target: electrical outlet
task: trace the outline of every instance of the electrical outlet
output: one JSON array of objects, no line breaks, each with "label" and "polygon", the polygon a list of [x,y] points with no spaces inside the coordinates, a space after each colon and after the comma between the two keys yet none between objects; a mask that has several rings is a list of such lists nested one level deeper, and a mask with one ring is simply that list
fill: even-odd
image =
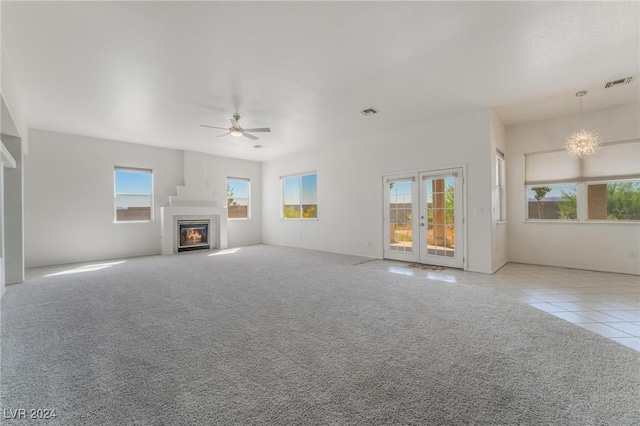
[{"label": "electrical outlet", "polygon": [[637,259],[637,251],[633,250],[629,250],[629,258],[633,259]]}]

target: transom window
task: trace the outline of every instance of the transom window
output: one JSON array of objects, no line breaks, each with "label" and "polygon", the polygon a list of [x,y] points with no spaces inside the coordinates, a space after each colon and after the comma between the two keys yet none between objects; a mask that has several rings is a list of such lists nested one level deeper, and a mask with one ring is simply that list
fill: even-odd
[{"label": "transom window", "polygon": [[115,201],[115,222],[150,221],[153,219],[153,170],[121,167],[115,167],[114,173]]},{"label": "transom window", "polygon": [[282,197],[283,201],[282,210],[282,217],[285,219],[313,219],[318,217],[317,188],[317,173],[308,173],[310,174],[295,175],[282,178]]}]

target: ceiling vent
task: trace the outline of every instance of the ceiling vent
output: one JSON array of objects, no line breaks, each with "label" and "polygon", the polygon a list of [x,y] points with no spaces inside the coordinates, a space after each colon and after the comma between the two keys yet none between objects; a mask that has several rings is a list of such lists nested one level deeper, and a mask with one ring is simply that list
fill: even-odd
[{"label": "ceiling vent", "polygon": [[613,81],[607,82],[604,87],[609,88],[630,83],[632,81],[633,77],[628,77],[626,78],[620,79]]},{"label": "ceiling vent", "polygon": [[379,112],[377,110],[372,108],[367,108],[369,109],[362,110],[361,113],[366,116],[371,115],[373,115]]}]

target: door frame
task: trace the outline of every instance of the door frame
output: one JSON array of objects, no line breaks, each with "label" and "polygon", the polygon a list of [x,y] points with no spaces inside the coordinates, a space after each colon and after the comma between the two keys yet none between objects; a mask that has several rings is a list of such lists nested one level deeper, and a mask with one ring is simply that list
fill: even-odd
[{"label": "door frame", "polygon": [[[462,169],[462,237],[462,270],[468,270],[468,249],[469,245],[468,240],[468,196],[467,179],[468,173],[466,164],[455,164],[434,168],[424,168],[408,170],[404,172],[393,172],[383,173],[381,178],[382,200],[382,248],[381,259],[392,259],[385,256],[388,231],[386,225],[387,208],[388,196],[386,192],[387,179],[400,179],[415,175],[415,183],[420,186],[419,177],[421,173],[432,174],[449,171],[453,169]],[[419,241],[420,236],[419,225],[416,220],[420,216],[414,214],[415,218],[413,218],[414,234],[418,234],[417,239],[415,236],[413,241]],[[414,250],[416,260],[405,260],[412,262],[420,262],[419,245],[418,250]],[[418,206],[418,212],[420,207]]]},{"label": "door frame", "polygon": [[[418,215],[416,215],[415,202],[419,200],[419,185],[418,174],[413,172],[403,173],[404,174],[386,175],[382,177],[383,203],[383,218],[382,222],[383,230],[383,237],[382,258],[385,259],[404,261],[415,263],[419,262],[419,246],[415,247],[415,242],[419,242],[419,224]],[[407,252],[397,251],[392,253],[387,251],[387,247],[391,244],[389,231],[390,221],[388,209],[389,201],[389,191],[386,189],[391,181],[412,181],[412,216],[411,220],[412,228],[412,252],[408,253]]]},{"label": "door frame", "polygon": [[[420,186],[419,207],[420,217],[421,221],[419,231],[420,235],[419,240],[420,241],[419,250],[420,263],[437,265],[445,267],[458,268],[464,268],[464,262],[465,258],[464,249],[465,245],[464,232],[464,224],[465,222],[463,213],[464,201],[462,190],[464,183],[464,177],[462,168],[452,168],[452,169],[424,172],[419,173]],[[425,189],[427,189],[426,181],[436,179],[446,179],[452,177],[454,178],[454,194],[455,205],[454,227],[455,231],[454,252],[455,256],[449,257],[450,256],[433,255],[429,254],[427,238],[428,226],[428,220],[422,216],[426,212],[427,202]],[[445,191],[444,187],[442,196],[445,197]]]}]

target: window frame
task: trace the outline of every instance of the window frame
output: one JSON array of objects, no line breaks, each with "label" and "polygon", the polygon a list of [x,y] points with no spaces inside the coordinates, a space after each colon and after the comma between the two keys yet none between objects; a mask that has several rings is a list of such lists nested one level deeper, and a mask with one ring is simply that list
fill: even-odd
[{"label": "window frame", "polygon": [[[317,176],[319,174],[315,171],[307,172],[282,176],[280,178],[281,201],[280,204],[280,218],[283,220],[289,220],[318,221],[318,208],[319,204],[318,197]],[[299,204],[300,210],[300,217],[286,217],[284,212],[285,206],[285,180],[295,178],[300,179],[300,200]],[[316,217],[304,217],[304,213],[302,199],[302,177],[316,175],[315,201],[316,211]]]},{"label": "window frame", "polygon": [[[155,210],[154,206],[155,202],[155,182],[153,169],[142,168],[121,166],[114,166],[113,179],[114,190],[113,194],[113,223],[117,224],[128,223],[149,223],[154,222]],[[118,195],[146,195],[148,194],[128,193],[119,193],[117,190],[117,172],[124,172],[149,174],[151,179],[151,186],[149,196],[150,203],[149,210],[150,208],[149,219],[137,220],[118,220],[117,211],[118,213],[117,199]]]},{"label": "window frame", "polygon": [[[581,217],[581,209],[580,205],[583,198],[581,195],[581,189],[578,182],[559,182],[555,183],[535,184],[525,185],[524,197],[525,209],[524,207],[525,215],[525,222],[550,223],[575,223],[582,220]],[[529,218],[529,189],[536,187],[547,186],[551,187],[558,186],[568,186],[575,185],[576,187],[576,200],[577,204],[576,211],[576,219],[563,219],[557,218],[553,219],[535,218]]]},{"label": "window frame", "polygon": [[640,176],[636,178],[622,179],[608,179],[588,181],[582,183],[584,196],[583,195],[584,215],[584,221],[591,223],[635,223],[633,224],[640,223],[640,219],[635,220],[633,219],[620,220],[614,219],[589,219],[588,192],[588,186],[591,185],[610,184],[615,183],[640,182]]},{"label": "window frame", "polygon": [[[565,182],[525,185],[525,213],[526,217],[525,222],[542,223],[593,223],[602,224],[606,223],[627,224],[640,224],[640,219],[636,220],[630,219],[625,220],[605,219],[588,219],[589,212],[588,185],[594,185],[631,182],[640,182],[640,177],[635,178],[621,179],[596,179],[577,182]],[[529,202],[528,197],[528,192],[531,187],[543,186],[557,186],[576,185],[576,219],[549,219],[529,218],[528,215]]]},{"label": "window frame", "polygon": [[496,206],[497,210],[496,215],[496,222],[502,223],[507,221],[506,189],[506,161],[503,153],[498,150],[496,152]]},{"label": "window frame", "polygon": [[233,198],[228,196],[228,192],[226,198],[227,202],[226,206],[227,214],[227,220],[236,221],[246,221],[251,220],[251,180],[248,178],[231,177],[227,177],[226,181],[228,189],[229,181],[234,181],[245,182],[248,184],[247,193],[247,217],[229,217],[229,198]]},{"label": "window frame", "polygon": [[[636,138],[602,143],[599,150],[595,155],[582,159],[568,156],[564,149],[552,149],[544,151],[523,153],[524,157],[524,222],[567,223],[600,223],[639,224],[640,220],[632,219],[623,220],[609,219],[589,219],[589,206],[588,189],[589,185],[634,182],[640,181],[640,164],[637,160],[640,150],[640,138]],[[576,187],[576,219],[529,219],[528,194],[530,188],[544,186],[559,186],[562,185],[571,185]],[[607,206],[609,201],[607,196]]]}]

